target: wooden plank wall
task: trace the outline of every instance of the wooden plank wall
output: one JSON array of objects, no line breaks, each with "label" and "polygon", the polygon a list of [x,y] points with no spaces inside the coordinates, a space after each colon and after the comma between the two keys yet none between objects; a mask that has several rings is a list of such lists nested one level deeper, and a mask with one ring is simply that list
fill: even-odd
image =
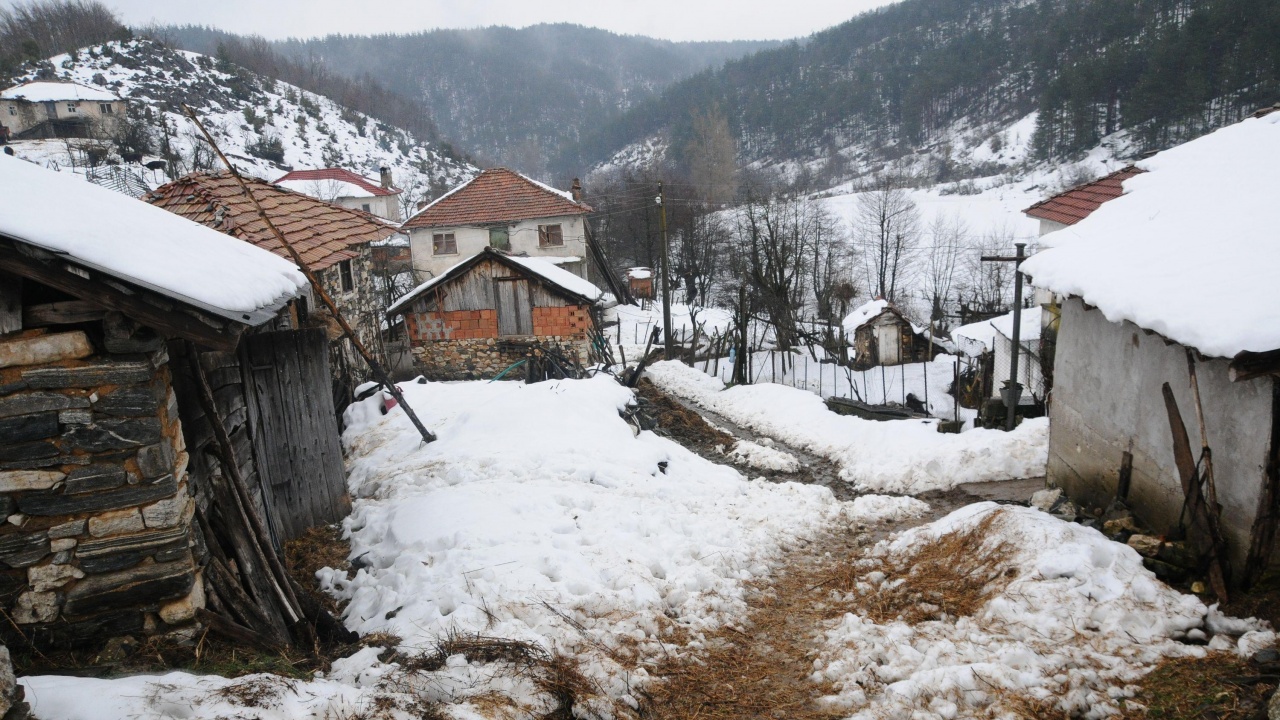
[{"label": "wooden plank wall", "polygon": [[[507,277],[529,277],[533,307],[564,307],[574,304],[558,294],[551,291],[533,273],[522,273],[493,260],[482,260],[461,276],[447,282],[438,290],[442,300],[440,310],[445,312],[496,309],[493,279]],[[436,300],[436,288],[427,292],[426,297],[418,301],[418,312],[427,311],[427,307]]]},{"label": "wooden plank wall", "polygon": [[330,381],[328,343],[322,329],[257,333],[241,343],[241,369],[247,394],[247,414],[262,481],[259,486],[267,504],[273,534],[282,542],[298,537],[309,527],[336,522],[351,511],[332,396],[329,392]]},{"label": "wooden plank wall", "polygon": [[[200,352],[200,361],[213,390],[215,404],[231,439],[240,472],[252,493],[255,507],[261,517],[269,517],[260,488],[258,467],[248,424],[248,407],[242,382],[239,356],[234,353]],[[189,480],[191,493],[203,511],[207,511],[213,494],[211,477],[221,473],[219,461],[212,451],[216,449],[212,428],[197,399],[195,381],[190,372],[185,341],[169,342],[170,367],[189,459]]]}]

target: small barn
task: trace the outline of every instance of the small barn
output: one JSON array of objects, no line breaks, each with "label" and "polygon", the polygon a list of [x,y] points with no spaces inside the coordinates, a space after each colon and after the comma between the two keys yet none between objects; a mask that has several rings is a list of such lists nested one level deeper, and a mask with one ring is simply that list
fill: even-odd
[{"label": "small barn", "polygon": [[[296,305],[306,282],[291,262],[67,173],[53,172],[15,158],[0,155],[0,518],[0,608],[8,615],[0,636],[8,646],[92,647],[118,635],[190,633],[206,611],[224,622],[275,637],[288,633],[263,557],[312,525],[334,522],[349,512],[338,435],[328,391],[327,351],[323,331],[303,327]],[[261,544],[254,551],[246,538],[256,521]]]},{"label": "small barn", "polygon": [[403,314],[418,369],[431,379],[448,380],[492,378],[535,353],[550,350],[582,366],[589,362],[592,354],[591,331],[596,325],[595,304],[603,298],[601,289],[581,278],[542,259],[512,256],[492,248],[486,248],[405,295],[388,310],[389,319]]},{"label": "small barn", "polygon": [[1273,564],[1277,520],[1280,516],[1280,309],[1280,243],[1269,206],[1280,190],[1280,112],[1238,123],[1139,162],[1141,172],[1123,181],[1124,192],[1067,229],[1041,238],[1046,248],[1021,266],[1035,284],[1063,298],[1053,369],[1048,480],[1085,507],[1107,507],[1113,500],[1124,500],[1143,523],[1162,535],[1186,533],[1204,547],[1212,541],[1205,517],[1217,521],[1234,583],[1249,585]]},{"label": "small barn", "polygon": [[645,301],[654,300],[654,282],[652,269],[645,267],[634,267],[627,270],[626,277],[631,295],[634,299]]},{"label": "small barn", "polygon": [[0,91],[0,139],[35,139],[104,137],[115,131],[127,112],[126,102],[110,91],[73,82],[40,80],[20,84]]},{"label": "small barn", "polygon": [[864,370],[878,366],[890,366],[928,361],[938,354],[945,352],[946,348],[936,339],[931,342],[929,330],[913,325],[900,310],[886,300],[877,299],[860,306],[845,317],[842,324],[846,335],[855,351],[853,366],[854,370]]}]

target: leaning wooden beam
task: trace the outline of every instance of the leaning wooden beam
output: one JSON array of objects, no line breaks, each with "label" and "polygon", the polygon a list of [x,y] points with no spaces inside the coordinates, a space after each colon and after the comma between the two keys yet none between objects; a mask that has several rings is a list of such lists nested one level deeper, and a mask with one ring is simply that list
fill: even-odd
[{"label": "leaning wooden beam", "polygon": [[320,300],[329,310],[353,346],[369,366],[376,380],[381,383],[403,409],[426,443],[433,442],[437,437],[423,425],[401,393],[381,366],[364,346],[335,303],[324,289],[318,278],[283,233],[279,230],[266,213],[248,185],[229,161],[190,107],[183,103],[183,110],[219,157],[255,207],[259,217],[277,238],[306,277]]}]

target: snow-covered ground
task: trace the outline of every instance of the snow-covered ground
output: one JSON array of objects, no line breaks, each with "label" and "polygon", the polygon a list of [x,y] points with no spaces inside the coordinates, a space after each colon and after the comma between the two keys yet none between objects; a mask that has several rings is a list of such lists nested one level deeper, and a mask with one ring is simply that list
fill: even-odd
[{"label": "snow-covered ground", "polygon": [[678,362],[664,362],[649,366],[648,376],[661,388],[717,413],[737,424],[830,459],[840,465],[842,478],[862,491],[913,494],[967,483],[1043,476],[1047,460],[1048,424],[1046,419],[1026,420],[1013,432],[978,429],[959,434],[938,434],[935,421],[907,420],[880,422],[833,414],[816,394],[771,382],[725,388],[723,382]]},{"label": "snow-covered ground", "polygon": [[[1134,683],[1164,657],[1203,657],[1207,648],[1182,642],[1188,638],[1214,649],[1236,650],[1245,656],[1276,642],[1276,634],[1257,622],[1226,618],[1191,595],[1183,595],[1160,582],[1143,566],[1138,552],[1082,525],[1065,522],[1035,509],[978,503],[883,542],[872,555],[899,557],[947,533],[973,529],[994,513],[998,514],[984,542],[1004,544],[1002,555],[1010,583],[971,617],[930,620],[913,625],[897,620],[881,624],[850,612],[826,632],[813,678],[835,682],[840,691],[825,701],[849,712],[852,720],[872,720],[889,717],[940,719],[988,716],[985,712],[1004,692],[1055,703],[1072,717],[1101,718],[1120,714],[1120,700],[1134,696]],[[870,562],[860,581],[867,592],[892,582]]]}]

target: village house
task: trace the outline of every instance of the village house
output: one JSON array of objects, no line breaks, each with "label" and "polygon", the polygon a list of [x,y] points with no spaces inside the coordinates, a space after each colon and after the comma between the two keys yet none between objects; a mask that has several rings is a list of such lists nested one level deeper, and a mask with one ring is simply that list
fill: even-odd
[{"label": "village house", "polygon": [[845,334],[855,351],[852,366],[855,370],[864,370],[878,366],[888,366],[929,361],[938,354],[946,352],[949,345],[936,338],[931,341],[929,328],[917,327],[906,318],[901,311],[886,300],[877,299],[860,306],[847,315],[842,323]]},{"label": "village house", "polygon": [[[397,233],[393,225],[369,214],[347,209],[257,179],[245,178],[267,215],[321,280],[322,284],[370,352],[380,352],[382,318],[390,298],[379,290],[372,261],[372,244],[386,241]],[[144,197],[146,201],[171,212],[250,243],[287,259],[291,256],[259,216],[256,208],[229,173],[196,173],[168,183]],[[351,397],[351,390],[367,375],[364,363],[342,338],[339,326],[330,319],[329,331],[336,350],[330,362],[337,384],[334,396],[340,407]],[[308,311],[321,315],[327,312],[319,303],[309,303]]]},{"label": "village house", "polygon": [[104,89],[63,81],[32,81],[8,88],[0,92],[0,139],[67,138],[97,137],[110,134],[127,111],[125,100]]},{"label": "village house", "polygon": [[592,210],[580,200],[580,185],[570,192],[559,191],[503,167],[487,170],[428,205],[403,224],[402,228],[410,237],[415,275],[420,281],[438,276],[457,264],[489,247],[517,255],[540,258],[588,281],[595,281],[598,270],[590,267],[586,215]]},{"label": "village house", "polygon": [[286,189],[353,210],[360,210],[394,222],[402,221],[400,202],[402,191],[393,186],[391,169],[382,166],[379,180],[376,182],[344,168],[329,168],[294,170],[276,180],[275,184]]},{"label": "village house", "polygon": [[[1237,584],[1255,581],[1271,559],[1280,500],[1280,288],[1274,276],[1280,264],[1280,245],[1268,207],[1280,189],[1280,112],[1243,121],[1144,160],[1122,183],[1123,193],[1065,229],[1041,238],[1047,248],[1023,264],[1023,271],[1036,285],[1063,298],[1054,365],[1047,481],[1087,508],[1106,507],[1115,499],[1126,501],[1141,521],[1158,533],[1174,534],[1197,518],[1197,504],[1219,520]],[[1213,492],[1218,506],[1197,502],[1196,463],[1201,437],[1212,452]]]},{"label": "village house", "polygon": [[596,322],[592,309],[604,294],[592,284],[542,259],[513,256],[488,247],[417,287],[387,310],[389,319],[402,314],[418,368],[429,378],[440,380],[490,379],[537,351],[550,350],[580,365],[586,365],[592,356],[589,332]]},{"label": "village house", "polygon": [[[190,640],[212,612],[219,621],[271,633],[242,601],[248,598],[270,615],[275,596],[261,558],[312,525],[334,522],[350,511],[330,394],[324,332],[303,327],[295,303],[304,296],[305,280],[290,261],[103,188],[8,156],[0,156],[0,516],[0,607],[6,614],[0,637],[9,646],[96,648],[113,637],[167,634]],[[245,537],[254,513],[265,522],[262,553],[248,553]],[[277,611],[275,630],[286,634],[288,626]]]}]

